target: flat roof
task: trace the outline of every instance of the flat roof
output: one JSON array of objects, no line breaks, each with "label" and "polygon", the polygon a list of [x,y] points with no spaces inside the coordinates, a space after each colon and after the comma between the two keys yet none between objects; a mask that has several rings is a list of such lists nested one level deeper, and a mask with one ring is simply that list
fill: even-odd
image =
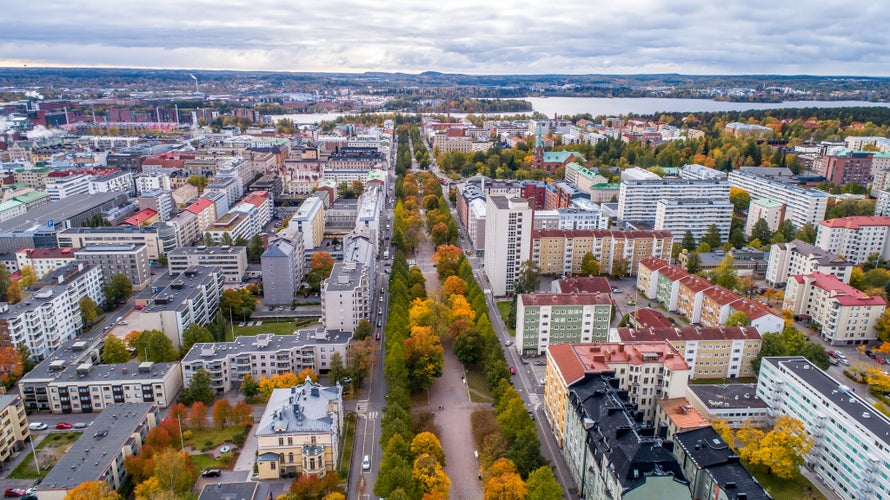
[{"label": "flat roof", "polygon": [[99,480],[127,443],[137,431],[150,412],[157,409],[150,403],[112,403],[107,406],[58,462],[40,484],[40,490],[69,490],[87,481]]},{"label": "flat roof", "polygon": [[752,408],[767,409],[767,404],[756,396],[756,384],[730,383],[728,384],[689,384],[688,391],[692,392],[706,408],[714,410]]},{"label": "flat roof", "polygon": [[347,344],[353,333],[336,330],[325,330],[321,328],[296,330],[290,335],[276,335],[269,333],[252,336],[242,336],[237,338],[232,342],[199,343],[194,345],[182,359],[183,364],[199,361],[208,361],[246,353],[266,352],[273,353],[308,346],[335,344]]},{"label": "flat roof", "polygon": [[136,299],[148,299],[152,302],[144,307],[141,313],[147,313],[165,310],[177,310],[182,306],[184,301],[201,293],[199,287],[208,283],[214,279],[214,275],[222,275],[222,268],[217,266],[190,266],[180,274],[173,276],[167,273],[157,276],[151,286],[140,292]]},{"label": "flat roof", "polygon": [[57,224],[70,219],[122,196],[126,197],[126,193],[117,191],[89,194],[77,194],[30,210],[26,213],[9,219],[0,223],[0,232],[22,232],[46,223],[50,220]]}]

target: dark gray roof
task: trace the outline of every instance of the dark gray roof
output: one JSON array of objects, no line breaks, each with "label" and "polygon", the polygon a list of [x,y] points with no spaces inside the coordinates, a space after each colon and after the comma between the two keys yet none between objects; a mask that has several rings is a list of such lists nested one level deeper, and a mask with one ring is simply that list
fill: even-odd
[{"label": "dark gray roof", "polygon": [[259,500],[258,491],[259,483],[253,482],[242,482],[238,483],[209,483],[204,485],[198,500]]},{"label": "dark gray roof", "polygon": [[764,500],[772,498],[742,464],[727,444],[711,426],[675,434],[674,438],[675,444],[683,450],[688,459],[694,463],[697,469],[705,469],[719,486],[728,499],[732,500],[737,499],[739,494],[744,494],[748,500]]},{"label": "dark gray roof", "polygon": [[293,349],[297,347],[334,344],[347,344],[352,336],[351,332],[339,331],[327,331],[322,328],[315,329],[303,329],[295,331],[293,335],[284,335],[262,334],[254,336],[239,336],[232,342],[199,343],[194,345],[185,356],[181,362],[190,363],[194,361],[219,359],[244,353],[255,353],[262,352],[273,353]]},{"label": "dark gray roof", "polygon": [[89,356],[95,356],[98,360],[98,350],[102,340],[101,336],[90,337],[86,336],[73,339],[63,344],[50,355],[36,366],[21,379],[19,383],[35,383],[41,381],[48,382],[54,379],[57,374],[61,372],[68,366],[76,366],[83,360],[90,360]]},{"label": "dark gray roof", "polygon": [[178,310],[187,299],[198,296],[201,292],[198,288],[209,283],[222,273],[222,268],[214,266],[190,266],[180,274],[173,276],[167,273],[158,276],[151,285],[137,295],[137,299],[153,299],[151,303],[142,310],[143,313],[165,310]]},{"label": "dark gray roof", "polygon": [[735,383],[731,384],[690,384],[687,389],[695,394],[702,403],[710,409],[745,408],[766,408],[767,404],[756,396],[756,384],[750,384]]},{"label": "dark gray roof", "polygon": [[138,430],[149,413],[158,410],[150,403],[114,403],[108,405],[84,433],[78,439],[43,480],[40,486],[41,490],[69,490],[84,482],[99,480],[122,449]]},{"label": "dark gray roof", "polygon": [[126,200],[126,193],[115,191],[101,193],[87,194],[77,194],[28,211],[27,213],[14,217],[0,223],[0,232],[26,231],[37,224],[43,224],[52,219],[57,227],[62,222],[94,209],[120,197]]},{"label": "dark gray roof", "polygon": [[853,266],[853,263],[847,261],[842,257],[801,240],[796,239],[789,243],[781,244],[781,248],[792,247],[794,252],[814,258],[820,265],[827,266]]}]

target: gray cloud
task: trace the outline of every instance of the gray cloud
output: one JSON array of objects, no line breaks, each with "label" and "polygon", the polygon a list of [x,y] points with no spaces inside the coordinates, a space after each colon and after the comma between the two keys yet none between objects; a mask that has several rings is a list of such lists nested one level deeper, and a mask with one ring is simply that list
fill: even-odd
[{"label": "gray cloud", "polygon": [[478,73],[630,73],[663,72],[727,74],[738,73],[788,73],[888,75],[890,35],[883,24],[890,16],[890,4],[877,2],[852,8],[824,0],[800,3],[769,0],[726,0],[721,2],[634,0],[615,1],[588,0],[485,2],[463,0],[435,2],[348,0],[316,1],[154,0],[150,2],[117,2],[98,0],[75,5],[66,0],[44,0],[37,2],[16,2],[4,7],[3,35],[0,39],[0,65],[109,66],[314,71],[436,71]]}]

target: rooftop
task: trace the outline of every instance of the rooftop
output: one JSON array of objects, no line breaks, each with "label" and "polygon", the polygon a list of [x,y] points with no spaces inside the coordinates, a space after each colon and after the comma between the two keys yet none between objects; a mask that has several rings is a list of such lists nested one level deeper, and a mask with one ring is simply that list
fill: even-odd
[{"label": "rooftop", "polygon": [[256,436],[284,434],[317,433],[326,433],[339,426],[338,415],[332,415],[329,406],[332,403],[340,404],[342,396],[342,389],[339,385],[332,387],[326,387],[312,383],[308,377],[304,384],[285,389],[275,389],[270,397],[263,415],[255,431]]},{"label": "rooftop", "polygon": [[305,346],[313,346],[321,344],[347,344],[353,335],[349,332],[337,331],[327,331],[322,328],[297,330],[290,335],[274,335],[270,333],[253,336],[245,336],[237,337],[234,342],[200,343],[194,345],[181,361],[186,364],[194,361],[219,359],[246,353],[268,352],[273,353]]},{"label": "rooftop", "polygon": [[74,248],[23,248],[16,252],[18,254],[23,254],[30,259],[52,259],[67,258],[74,259],[75,257],[74,252],[78,250]]},{"label": "rooftop", "polygon": [[890,226],[890,217],[882,216],[850,216],[852,217],[847,217],[831,219],[820,222],[820,225],[825,227],[832,228],[859,229],[863,227],[878,226]]},{"label": "rooftop", "polygon": [[733,340],[758,340],[762,337],[755,327],[707,327],[685,326],[678,328],[673,327],[665,328],[654,327],[644,328],[630,328],[624,327],[615,329],[623,342],[640,341],[690,341]]},{"label": "rooftop", "polygon": [[593,294],[557,293],[559,294],[522,294],[520,297],[524,306],[573,306],[596,305],[611,305],[612,301],[609,295],[597,293]]},{"label": "rooftop", "polygon": [[657,400],[657,404],[678,429],[689,429],[710,426],[709,421],[698,412],[695,408],[690,405],[688,400],[683,396],[678,398],[666,398]]},{"label": "rooftop", "polygon": [[672,233],[667,230],[654,230],[650,231],[640,230],[623,231],[615,230],[569,230],[550,229],[546,230],[538,230],[532,231],[532,239],[543,238],[584,238],[582,237],[595,238],[629,239],[652,238],[667,238],[672,237]]},{"label": "rooftop", "polygon": [[723,493],[732,499],[737,499],[739,493],[744,493],[747,500],[767,500],[771,498],[753,477],[741,464],[727,444],[711,426],[674,434],[675,444],[684,450],[686,455],[695,465],[697,469],[706,469],[717,483]]},{"label": "rooftop", "polygon": [[167,256],[169,257],[181,255],[222,255],[220,254],[234,255],[246,253],[246,247],[242,246],[231,246],[227,245],[219,246],[205,246],[188,247],[179,247],[167,252]]},{"label": "rooftop", "polygon": [[704,406],[712,410],[752,408],[766,408],[767,404],[756,396],[756,384],[731,383],[729,384],[689,384],[688,391],[693,393]]},{"label": "rooftop", "polygon": [[132,434],[139,432],[148,414],[157,409],[150,403],[111,403],[104,409],[43,480],[40,486],[41,490],[69,490],[87,481],[99,480],[130,439]]},{"label": "rooftop", "polygon": [[200,288],[220,278],[222,271],[221,267],[209,266],[191,266],[179,275],[172,276],[167,272],[156,277],[152,285],[139,293],[135,298],[150,302],[141,312],[145,313],[156,312],[166,310],[178,310],[187,300],[198,296],[202,292]]},{"label": "rooftop", "polygon": [[886,301],[880,296],[871,296],[851,286],[840,281],[836,276],[817,272],[807,275],[795,275],[791,278],[802,284],[808,281],[814,286],[831,293],[829,296],[843,306],[875,306],[886,305]]},{"label": "rooftop", "polygon": [[763,198],[751,200],[750,204],[755,204],[765,208],[778,208],[784,205],[782,203],[774,200]]},{"label": "rooftop", "polygon": [[158,212],[155,210],[150,208],[146,208],[141,210],[132,216],[125,219],[124,220],[125,223],[135,226],[141,225],[147,221],[157,216]]},{"label": "rooftop", "polygon": [[[104,253],[127,252],[133,252],[137,251],[141,248],[145,248],[145,245],[141,243],[123,243],[121,244],[105,244],[87,245],[81,249],[75,250],[77,254],[90,253]],[[68,251],[73,249],[64,249]]]},{"label": "rooftop", "polygon": [[197,214],[201,212],[205,209],[213,204],[213,202],[207,198],[202,197],[184,209],[193,213]]},{"label": "rooftop", "polygon": [[630,320],[636,324],[638,328],[673,328],[673,323],[671,323],[668,317],[656,310],[648,308],[643,308],[630,312],[629,315]]},{"label": "rooftop", "polygon": [[569,386],[580,380],[588,373],[598,373],[612,371],[611,365],[616,364],[640,365],[644,363],[662,363],[670,370],[689,370],[689,366],[678,352],[668,341],[642,341],[634,342],[574,343],[550,345],[548,349],[564,379]]},{"label": "rooftop", "polygon": [[557,280],[557,285],[561,293],[611,293],[611,287],[608,281],[605,277],[569,277]]},{"label": "rooftop", "polygon": [[27,231],[37,226],[45,224],[49,221],[53,221],[58,228],[63,222],[115,200],[120,197],[123,202],[128,196],[122,192],[111,191],[91,194],[77,194],[31,210],[24,214],[9,219],[0,223],[0,232],[20,232]]},{"label": "rooftop", "polygon": [[365,271],[365,267],[362,263],[353,261],[347,262],[339,262],[334,264],[330,277],[324,282],[323,289],[324,293],[340,291],[349,291],[354,289],[358,286]]},{"label": "rooftop", "polygon": [[847,261],[842,257],[822,249],[804,241],[796,239],[789,243],[782,243],[774,245],[774,249],[785,250],[790,248],[793,252],[804,255],[816,260],[820,265],[843,266],[853,266],[853,263]]}]

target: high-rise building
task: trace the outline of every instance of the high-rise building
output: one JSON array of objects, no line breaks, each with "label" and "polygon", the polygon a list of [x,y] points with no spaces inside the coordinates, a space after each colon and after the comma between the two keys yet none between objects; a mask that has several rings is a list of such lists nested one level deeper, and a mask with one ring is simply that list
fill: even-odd
[{"label": "high-rise building", "polygon": [[291,240],[283,238],[277,238],[270,243],[261,257],[264,296],[263,303],[279,305],[292,303],[301,284],[304,259],[304,253],[302,247],[303,239]]},{"label": "high-rise building", "polygon": [[530,259],[531,237],[533,222],[533,208],[527,199],[494,195],[487,198],[486,214],[484,269],[494,296],[503,296],[514,291],[514,281],[519,277],[520,269],[523,262]]},{"label": "high-rise building", "polygon": [[139,291],[147,286],[151,278],[150,266],[146,246],[140,243],[89,245],[74,252],[77,260],[83,261],[102,269],[103,279],[106,283],[111,281],[118,274],[126,276],[132,284],[133,290]]},{"label": "high-rise building", "polygon": [[646,180],[628,181],[622,180],[618,198],[618,218],[623,221],[642,222],[655,225],[656,219],[657,207],[659,200],[706,200],[729,201],[729,182],[717,180],[657,179],[659,180]]},{"label": "high-rise building", "polygon": [[522,355],[542,355],[549,345],[564,343],[593,342],[602,342],[607,340],[611,321],[612,301],[608,294],[521,294],[517,303],[515,348]]},{"label": "high-rise building", "polygon": [[876,253],[883,259],[890,259],[890,217],[878,216],[850,216],[852,217],[837,218],[821,222],[818,227],[815,245],[820,248],[829,252],[842,255],[845,259],[855,264],[860,264],[865,261],[870,254]]},{"label": "high-rise building", "polygon": [[740,171],[732,171],[728,176],[731,187],[741,189],[749,193],[752,200],[759,199],[768,199],[783,204],[785,208],[785,219],[790,220],[797,229],[808,223],[815,225],[824,219],[829,195],[824,192],[781,182],[768,177]]},{"label": "high-rise building", "polygon": [[690,232],[696,240],[700,241],[713,225],[718,229],[721,242],[728,241],[733,211],[733,205],[727,200],[699,199],[689,198],[691,199],[658,200],[656,204],[654,230],[667,230],[678,237],[685,236],[686,232]]}]

